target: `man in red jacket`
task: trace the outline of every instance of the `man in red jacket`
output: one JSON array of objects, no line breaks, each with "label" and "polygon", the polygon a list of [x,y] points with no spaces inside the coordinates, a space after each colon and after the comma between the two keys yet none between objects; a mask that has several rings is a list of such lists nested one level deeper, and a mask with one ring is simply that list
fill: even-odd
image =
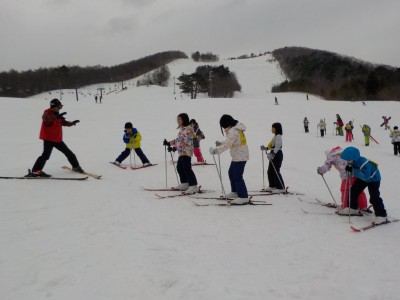
[{"label": "man in red jacket", "polygon": [[84,172],[80,166],[75,154],[71,151],[63,141],[62,134],[62,126],[66,126],[69,127],[74,126],[80,121],[78,120],[71,122],[65,120],[64,116],[66,112],[60,114],[59,112],[63,106],[61,102],[57,98],[50,101],[50,108],[45,110],[42,117],[42,124],[39,138],[43,140],[44,149],[42,155],[38,157],[30,173],[25,176],[42,177],[50,177],[52,176],[42,171],[54,148],[55,148],[64,154],[72,165],[73,171],[81,173]]}]

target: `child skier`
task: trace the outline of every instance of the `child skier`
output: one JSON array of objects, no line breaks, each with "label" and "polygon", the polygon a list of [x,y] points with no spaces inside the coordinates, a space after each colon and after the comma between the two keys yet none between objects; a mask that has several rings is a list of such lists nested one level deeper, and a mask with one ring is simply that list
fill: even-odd
[{"label": "child skier", "polygon": [[182,113],[177,116],[178,130],[179,128],[178,137],[174,140],[170,141],[168,144],[175,147],[178,152],[179,156],[177,164],[177,170],[179,174],[180,180],[181,183],[174,189],[185,191],[185,194],[196,194],[199,190],[196,177],[192,169],[191,159],[193,155],[193,145],[194,133],[193,128],[190,124],[189,117],[186,113]]},{"label": "child skier", "polygon": [[321,137],[325,137],[324,136],[326,129],[326,124],[322,118],[317,126],[317,128],[319,128],[321,136]]},{"label": "child skier", "polygon": [[[330,170],[334,166],[339,172],[340,177],[342,181],[340,189],[341,193],[341,205],[338,211],[347,207],[348,207],[348,202],[349,188],[353,185],[355,181],[355,177],[349,178],[346,173],[345,168],[347,166],[347,162],[340,158],[340,156],[343,150],[339,145],[331,150],[326,151],[327,158],[323,166],[317,168],[317,173],[322,176]],[[358,206],[360,210],[366,210],[368,207],[366,195],[363,191],[358,198]]]},{"label": "child skier", "polygon": [[[394,155],[400,155],[400,131],[398,130],[398,126],[395,126],[393,131],[391,131],[390,136],[392,139],[392,143],[394,147]],[[389,128],[390,130],[390,127]]]},{"label": "child skier", "polygon": [[347,161],[346,172],[352,176],[354,175],[356,179],[350,191],[350,206],[342,210],[339,214],[346,215],[359,214],[359,209],[357,200],[362,191],[367,187],[370,195],[370,202],[373,206],[375,214],[375,220],[373,223],[378,225],[387,222],[387,215],[382,198],[380,196],[380,185],[381,177],[377,164],[361,156],[359,150],[354,147],[348,147],[341,153],[341,158]]},{"label": "child skier", "polygon": [[350,122],[348,123],[347,123],[345,127],[346,135],[346,142],[352,142],[353,138],[353,132],[352,134],[353,127],[351,122]]},{"label": "child skier", "polygon": [[344,124],[339,114],[336,114],[337,121],[333,124],[336,124],[337,126],[337,131],[336,135],[342,136],[344,135],[343,132],[343,128]]},{"label": "child skier", "polygon": [[268,161],[269,159],[269,164],[267,172],[269,183],[269,188],[265,189],[268,191],[273,191],[279,193],[283,193],[286,191],[284,182],[280,171],[282,164],[283,160],[282,143],[282,138],[283,132],[281,123],[273,123],[271,131],[274,135],[273,138],[268,147],[263,146],[265,145],[260,146],[261,150],[272,150],[267,155]]},{"label": "child skier", "polygon": [[385,126],[385,130],[390,129],[389,122],[391,118],[391,117],[382,116],[383,122],[381,125],[381,127]]},{"label": "child skier", "polygon": [[62,103],[57,99],[50,100],[50,108],[45,110],[42,116],[42,122],[39,139],[43,140],[43,151],[42,155],[38,157],[32,169],[25,177],[51,177],[51,175],[44,173],[43,168],[50,157],[54,147],[65,155],[72,166],[72,170],[80,173],[84,173],[83,169],[80,166],[75,154],[71,151],[63,141],[62,127],[64,126],[69,127],[74,126],[81,121],[77,120],[71,122],[65,120],[64,116],[66,112],[60,114],[59,112],[63,107]]},{"label": "child skier", "polygon": [[190,120],[190,124],[193,128],[194,134],[193,144],[194,150],[194,154],[197,159],[197,163],[199,164],[203,164],[205,163],[200,147],[200,141],[203,139],[205,139],[205,137],[203,133],[200,129],[198,124],[195,119],[191,119],[193,120]]},{"label": "child skier", "polygon": [[369,125],[364,124],[362,128],[362,131],[364,135],[365,141],[365,146],[369,146],[370,142],[371,129]]},{"label": "child skier", "polygon": [[229,199],[234,199],[230,204],[245,204],[249,202],[247,187],[243,178],[244,169],[246,164],[249,159],[249,150],[244,132],[246,129],[245,125],[239,122],[229,115],[223,115],[220,120],[220,125],[222,133],[224,128],[226,139],[224,142],[217,142],[217,148],[210,148],[210,155],[220,154],[229,149],[231,154],[232,160],[228,173],[232,191],[225,196]]},{"label": "child skier", "polygon": [[142,162],[144,167],[150,166],[151,164],[143,152],[141,148],[141,143],[142,137],[139,131],[135,128],[133,126],[131,122],[127,122],[124,127],[125,128],[123,138],[123,140],[126,144],[126,148],[118,157],[115,161],[114,164],[119,165],[130,155],[132,150],[134,150]]},{"label": "child skier", "polygon": [[305,133],[309,133],[309,122],[307,118],[308,117],[305,117],[303,122],[305,131]]}]

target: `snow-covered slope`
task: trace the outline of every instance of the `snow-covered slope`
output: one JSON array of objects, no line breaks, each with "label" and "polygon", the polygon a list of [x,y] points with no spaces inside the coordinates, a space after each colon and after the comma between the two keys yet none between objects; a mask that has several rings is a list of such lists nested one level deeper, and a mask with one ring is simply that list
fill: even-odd
[{"label": "snow-covered slope", "polygon": [[[64,110],[70,120],[81,119],[81,124],[64,130],[64,141],[76,153],[83,169],[103,175],[103,179],[83,182],[33,181],[1,181],[0,299],[11,299],[284,299],[398,299],[400,225],[393,224],[361,234],[351,233],[347,218],[323,214],[304,214],[296,196],[272,196],[265,198],[273,206],[217,207],[197,207],[187,198],[156,200],[153,193],[141,191],[140,186],[165,187],[163,138],[172,139],[176,134],[176,114],[186,112],[198,121],[206,136],[202,148],[207,160],[212,161],[207,149],[223,138],[218,123],[220,116],[225,113],[231,114],[248,127],[246,134],[252,157],[246,167],[245,178],[249,191],[262,188],[262,174],[260,145],[269,142],[271,123],[278,121],[284,125],[284,154],[283,175],[287,185],[293,190],[306,193],[305,198],[330,200],[328,192],[315,168],[324,162],[324,150],[340,145],[347,146],[343,138],[332,135],[335,114],[340,113],[345,121],[355,119],[355,146],[360,147],[364,155],[379,163],[383,178],[381,190],[389,215],[400,216],[397,181],[400,158],[393,156],[388,132],[379,127],[382,115],[392,115],[392,124],[400,122],[400,104],[393,102],[368,102],[365,107],[358,103],[323,101],[312,96],[308,102],[303,94],[269,94],[270,86],[281,80],[280,71],[275,64],[266,63],[267,56],[254,59],[222,62],[237,73],[243,92],[233,99],[207,99],[189,100],[173,94],[173,87],[134,87],[135,79],[128,83],[128,90],[107,95],[101,104],[94,104],[93,93],[97,86],[82,89],[80,102],[67,90],[63,96]],[[24,175],[42,150],[42,143],[38,139],[41,115],[55,92],[31,99],[0,99],[1,175]],[[119,169],[109,164],[125,148],[122,142],[123,124],[130,120],[143,134],[142,148],[156,167],[135,171]],[[194,168],[199,182],[205,189],[214,189],[219,196],[220,184],[214,166]],[[60,169],[67,161],[56,149],[44,170],[54,176],[77,176]],[[172,76],[194,71],[197,65],[189,60],[181,60],[169,65]],[[372,126],[372,134],[381,143],[365,149],[359,123]],[[316,123],[325,116],[328,126],[328,136],[324,139],[316,137]],[[339,176],[335,170],[325,177],[339,200]],[[230,158],[227,152],[222,157],[223,178],[226,190],[229,186],[227,174]],[[311,134],[303,134],[302,121],[306,115],[311,122]],[[304,204],[303,208],[313,212],[332,212],[327,208]],[[176,180],[172,165],[168,165],[168,185],[174,185]],[[370,217],[352,218],[353,225],[364,225],[371,221]],[[272,105],[276,95],[281,105]],[[108,90],[113,85],[101,85]]]}]

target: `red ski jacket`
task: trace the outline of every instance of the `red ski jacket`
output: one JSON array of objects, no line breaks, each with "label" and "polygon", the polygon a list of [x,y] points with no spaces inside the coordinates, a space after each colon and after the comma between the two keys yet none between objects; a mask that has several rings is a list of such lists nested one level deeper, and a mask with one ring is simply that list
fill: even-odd
[{"label": "red ski jacket", "polygon": [[57,118],[56,114],[50,109],[48,109],[44,111],[42,118],[42,124],[39,138],[43,140],[48,141],[59,143],[61,143],[63,139],[62,134],[62,126],[66,126],[70,127],[72,123],[65,120]]}]

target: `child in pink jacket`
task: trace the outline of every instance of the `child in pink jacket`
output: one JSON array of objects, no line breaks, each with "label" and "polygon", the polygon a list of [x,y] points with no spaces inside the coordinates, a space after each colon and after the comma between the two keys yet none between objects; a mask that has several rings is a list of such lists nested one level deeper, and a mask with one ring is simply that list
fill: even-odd
[{"label": "child in pink jacket", "polygon": [[[339,172],[339,174],[342,181],[340,190],[341,192],[341,208],[345,208],[349,206],[348,205],[349,187],[346,186],[347,180],[348,178],[345,169],[347,162],[340,158],[340,154],[342,153],[343,149],[339,146],[327,151],[326,152],[327,158],[323,166],[317,168],[317,174],[322,175],[329,171],[333,165]],[[368,207],[367,197],[363,191],[359,196],[358,200],[359,210],[366,210]],[[350,187],[353,185],[356,179],[355,177],[350,178]]]}]

